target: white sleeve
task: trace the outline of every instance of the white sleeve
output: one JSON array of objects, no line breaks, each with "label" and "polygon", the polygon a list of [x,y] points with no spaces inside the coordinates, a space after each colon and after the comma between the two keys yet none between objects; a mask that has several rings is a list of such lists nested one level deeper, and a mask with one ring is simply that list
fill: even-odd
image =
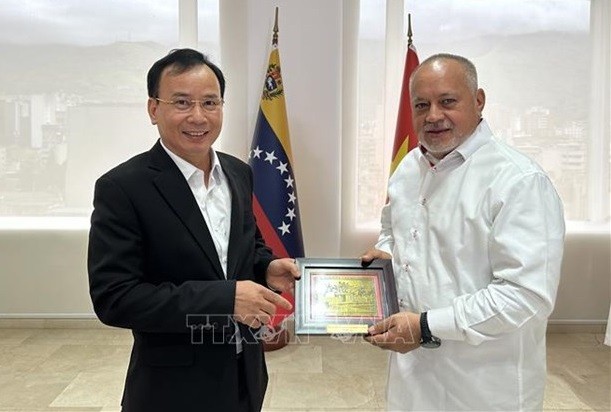
[{"label": "white sleeve", "polygon": [[560,275],[565,229],[562,204],[549,178],[540,171],[522,176],[507,188],[498,205],[498,209],[491,226],[488,245],[490,262],[492,270],[492,281],[486,288],[454,298],[452,306],[430,310],[428,315],[429,325],[433,334],[442,339],[463,340],[471,344],[479,344],[484,341],[496,339],[502,335],[516,330],[533,318],[543,321],[550,315],[554,306]]},{"label": "white sleeve", "polygon": [[393,249],[394,245],[394,241],[392,229],[391,225],[392,221],[391,214],[391,206],[388,202],[383,208],[381,214],[381,229],[378,241],[375,246],[375,248],[384,251],[392,256]]}]

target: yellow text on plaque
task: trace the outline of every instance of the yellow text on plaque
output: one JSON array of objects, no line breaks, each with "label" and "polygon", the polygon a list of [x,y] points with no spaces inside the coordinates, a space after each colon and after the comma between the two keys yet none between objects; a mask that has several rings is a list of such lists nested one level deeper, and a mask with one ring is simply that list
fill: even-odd
[{"label": "yellow text on plaque", "polygon": [[334,334],[368,334],[368,325],[364,324],[328,324],[326,328],[327,333]]}]

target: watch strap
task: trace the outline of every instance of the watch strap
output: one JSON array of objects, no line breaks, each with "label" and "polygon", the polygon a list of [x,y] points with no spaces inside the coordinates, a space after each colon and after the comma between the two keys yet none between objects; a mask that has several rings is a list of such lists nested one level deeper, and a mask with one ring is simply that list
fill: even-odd
[{"label": "watch strap", "polygon": [[432,335],[428,323],[428,312],[422,312],[420,316],[420,327],[421,333],[420,346],[427,348],[438,348],[441,344],[441,340],[438,338]]}]

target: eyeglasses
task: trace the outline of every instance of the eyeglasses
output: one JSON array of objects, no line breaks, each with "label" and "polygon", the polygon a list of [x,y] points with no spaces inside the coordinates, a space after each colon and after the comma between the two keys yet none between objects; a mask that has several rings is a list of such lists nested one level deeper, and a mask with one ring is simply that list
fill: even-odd
[{"label": "eyeglasses", "polygon": [[203,109],[208,112],[215,112],[219,110],[223,107],[224,100],[219,98],[211,98],[203,100],[192,100],[180,98],[175,100],[165,100],[158,98],[153,98],[156,100],[163,103],[173,105],[176,110],[180,112],[188,112],[192,110],[198,102]]}]

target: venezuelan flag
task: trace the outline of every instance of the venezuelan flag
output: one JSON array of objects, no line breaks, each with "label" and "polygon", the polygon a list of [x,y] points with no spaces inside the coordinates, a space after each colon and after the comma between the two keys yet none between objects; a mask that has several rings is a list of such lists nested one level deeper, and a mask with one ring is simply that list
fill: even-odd
[{"label": "venezuelan flag", "polygon": [[[261,100],[249,157],[249,163],[253,172],[254,185],[253,206],[257,224],[267,244],[277,257],[304,257],[304,251],[296,184],[295,179],[286,110],[284,90],[281,73],[279,53],[277,46],[277,34],[275,34],[268,63]],[[274,323],[279,324],[284,317],[280,307]],[[294,304],[294,298],[287,293],[282,294]]]}]

